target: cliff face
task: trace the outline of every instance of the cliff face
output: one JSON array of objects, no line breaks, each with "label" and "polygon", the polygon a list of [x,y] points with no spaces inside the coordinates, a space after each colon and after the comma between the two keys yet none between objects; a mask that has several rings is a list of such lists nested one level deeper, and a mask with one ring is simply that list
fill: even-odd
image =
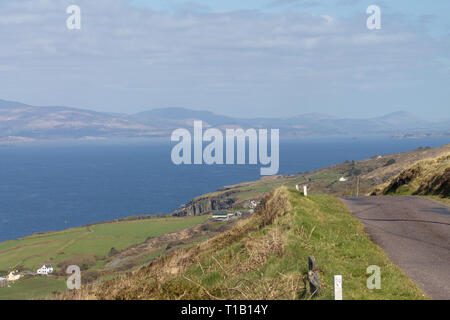
[{"label": "cliff face", "polygon": [[171,215],[176,216],[195,216],[200,215],[216,210],[223,210],[230,209],[234,203],[234,199],[224,196],[219,196],[215,197],[215,196],[198,199],[194,199],[189,202],[186,206],[179,210],[177,210]]}]

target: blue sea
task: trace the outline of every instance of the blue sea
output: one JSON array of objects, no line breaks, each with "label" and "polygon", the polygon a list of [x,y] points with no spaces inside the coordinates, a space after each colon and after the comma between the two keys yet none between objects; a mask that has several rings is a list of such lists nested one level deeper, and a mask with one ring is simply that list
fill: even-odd
[{"label": "blue sea", "polygon": [[[86,142],[20,144],[0,148],[0,241],[14,239],[38,232],[52,231],[139,214],[167,213],[176,209],[198,195],[213,191],[221,187],[260,178],[260,165],[172,165],[170,154],[173,145],[163,141],[138,141]],[[435,147],[450,143],[450,139],[400,139],[373,137],[369,138],[313,138],[281,139],[280,144],[280,165],[279,174],[293,174],[317,169],[350,160],[359,160],[376,155],[407,151],[426,146]]]}]

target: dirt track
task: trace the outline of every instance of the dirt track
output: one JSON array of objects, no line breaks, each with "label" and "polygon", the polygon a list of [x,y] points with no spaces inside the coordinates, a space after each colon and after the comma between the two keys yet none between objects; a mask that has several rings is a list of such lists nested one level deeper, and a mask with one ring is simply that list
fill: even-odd
[{"label": "dirt track", "polygon": [[434,299],[450,299],[450,207],[442,203],[424,198],[407,196],[397,197],[382,196],[378,197],[365,197],[342,199],[352,213],[365,225],[365,231],[369,233],[373,241],[383,249],[391,260],[396,264],[414,281],[423,289],[428,296]]}]

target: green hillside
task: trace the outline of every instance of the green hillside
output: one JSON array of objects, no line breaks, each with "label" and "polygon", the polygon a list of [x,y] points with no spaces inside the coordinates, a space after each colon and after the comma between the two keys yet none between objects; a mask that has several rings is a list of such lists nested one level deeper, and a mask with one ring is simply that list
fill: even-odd
[{"label": "green hillside", "polygon": [[374,194],[395,195],[418,195],[433,196],[445,199],[450,199],[450,153],[434,158],[419,161],[408,168],[404,170],[390,181],[382,185],[375,189]]},{"label": "green hillside", "polygon": [[[114,272],[103,266],[114,259],[111,251],[119,255],[128,248],[162,236],[202,224],[207,220],[210,216],[195,216],[197,217],[176,218],[172,217],[105,223],[65,230],[60,232],[52,232],[41,234],[37,234],[21,239],[0,243],[0,276],[5,276],[11,270],[17,269],[27,277],[15,283],[10,284],[11,288],[5,287],[0,289],[0,299],[11,297],[27,299],[37,297],[51,293],[57,288],[61,290],[61,285],[67,277],[64,271],[66,266],[73,264],[80,266],[86,276],[86,281],[109,275]],[[156,251],[142,250],[134,259],[128,263],[127,267],[131,268],[147,262],[158,255]],[[50,264],[56,269],[53,275],[36,280],[36,276],[30,280],[31,274],[44,264]]]},{"label": "green hillside", "polygon": [[[370,241],[368,235],[364,233],[362,224],[349,214],[342,202],[333,197],[325,195],[315,195],[305,198],[298,192],[283,187],[275,190],[271,195],[265,197],[264,202],[252,217],[241,221],[231,230],[203,243],[162,256],[141,269],[109,281],[86,286],[80,291],[63,295],[64,299],[255,299],[310,299],[307,282],[308,256],[314,255],[320,268],[322,292],[318,299],[333,299],[333,276],[339,274],[343,276],[343,299],[424,299],[425,295],[398,267],[392,264],[380,248]],[[366,270],[369,265],[378,265],[381,269],[382,281],[381,290],[369,290],[366,286],[367,277]]]}]

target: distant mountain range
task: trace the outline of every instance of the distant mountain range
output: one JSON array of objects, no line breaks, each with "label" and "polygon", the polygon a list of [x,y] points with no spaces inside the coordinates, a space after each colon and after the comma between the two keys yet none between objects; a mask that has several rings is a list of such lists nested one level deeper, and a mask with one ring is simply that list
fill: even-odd
[{"label": "distant mountain range", "polygon": [[335,117],[323,114],[306,114],[285,118],[236,118],[219,115],[208,111],[196,111],[183,108],[169,108],[155,109],[131,115],[100,112],[69,107],[56,106],[46,107],[31,106],[18,102],[0,100],[0,142],[66,139],[91,139],[139,137],[143,138],[168,136],[175,128],[183,128],[192,129],[194,120],[202,120],[204,125],[223,129],[228,128],[278,128],[282,136],[367,135],[392,135],[401,137],[428,136],[450,136],[450,119],[445,119],[433,121],[421,119],[407,112],[400,111],[379,117],[363,119],[348,119]]}]

